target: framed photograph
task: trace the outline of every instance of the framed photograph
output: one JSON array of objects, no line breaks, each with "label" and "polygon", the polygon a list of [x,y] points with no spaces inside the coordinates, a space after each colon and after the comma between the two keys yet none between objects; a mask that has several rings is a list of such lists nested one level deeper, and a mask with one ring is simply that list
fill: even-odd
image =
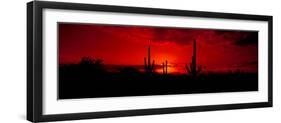
[{"label": "framed photograph", "polygon": [[272,16],[224,13],[147,8],[73,3],[37,1],[27,3],[27,110],[27,120],[35,122],[70,120],[130,116],[190,112],[220,110],[265,107],[272,107]]}]

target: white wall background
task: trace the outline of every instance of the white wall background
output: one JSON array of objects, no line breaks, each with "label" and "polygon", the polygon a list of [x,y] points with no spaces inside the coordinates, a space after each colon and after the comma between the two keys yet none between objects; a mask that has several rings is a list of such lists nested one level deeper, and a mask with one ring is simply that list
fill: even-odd
[{"label": "white wall background", "polygon": [[[279,33],[281,33],[281,20],[280,7],[281,3],[277,0],[227,0],[158,0],[80,0],[83,1],[90,1],[99,4],[134,6],[149,7],[163,8],[191,10],[238,13],[253,14],[257,14],[274,15],[274,35],[273,39],[274,45],[274,72],[274,108],[245,109],[239,110],[217,111],[207,112],[187,113],[162,115],[140,116],[132,117],[112,118],[102,119],[88,120],[70,121],[76,123],[114,123],[118,122],[127,123],[141,123],[145,122],[174,123],[203,123],[207,122],[224,123],[263,123],[267,122],[272,123],[281,123],[281,97],[280,99],[281,91],[281,66],[281,42],[277,41],[281,39]],[[26,113],[26,3],[30,0],[2,0],[0,6],[0,13],[1,17],[0,22],[0,122],[5,123],[9,122],[14,123],[28,123],[25,119]],[[64,121],[68,123],[69,121]]]}]

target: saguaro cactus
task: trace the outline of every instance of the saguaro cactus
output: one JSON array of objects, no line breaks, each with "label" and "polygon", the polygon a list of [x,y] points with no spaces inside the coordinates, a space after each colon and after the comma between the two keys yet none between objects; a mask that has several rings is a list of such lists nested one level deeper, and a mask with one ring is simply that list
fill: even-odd
[{"label": "saguaro cactus", "polygon": [[193,52],[192,61],[189,65],[187,64],[186,63],[186,68],[189,74],[190,74],[195,77],[197,75],[201,72],[202,68],[202,67],[200,64],[197,68],[196,57],[197,59],[196,52],[196,40],[194,40],[193,45]]},{"label": "saguaro cactus", "polygon": [[155,63],[154,59],[152,63],[151,62],[151,56],[150,51],[151,53],[150,49],[150,45],[149,44],[148,51],[148,58],[144,57],[144,68],[145,72],[152,73],[154,69],[154,61]]},{"label": "saguaro cactus", "polygon": [[168,68],[167,70],[168,66],[167,67],[168,62],[167,59],[166,61],[162,63],[163,73],[163,75],[167,75],[168,71],[167,73]]}]

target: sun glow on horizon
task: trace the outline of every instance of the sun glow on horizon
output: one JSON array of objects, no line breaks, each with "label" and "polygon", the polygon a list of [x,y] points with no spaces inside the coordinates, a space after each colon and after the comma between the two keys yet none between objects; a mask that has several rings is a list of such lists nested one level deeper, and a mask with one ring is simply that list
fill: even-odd
[{"label": "sun glow on horizon", "polygon": [[[186,70],[184,69],[184,65],[178,65],[172,64],[168,64],[167,67],[167,74],[173,74],[178,73],[182,74],[186,73]],[[165,68],[163,68],[163,64],[159,65],[157,65],[162,67],[157,67],[155,70],[155,72],[160,74],[164,74]]]}]

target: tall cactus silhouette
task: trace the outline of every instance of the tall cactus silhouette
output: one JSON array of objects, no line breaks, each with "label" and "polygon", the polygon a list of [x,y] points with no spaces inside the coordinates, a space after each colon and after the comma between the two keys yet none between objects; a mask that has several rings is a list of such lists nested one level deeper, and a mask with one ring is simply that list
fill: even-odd
[{"label": "tall cactus silhouette", "polygon": [[167,67],[168,68],[167,63],[168,65],[168,63],[167,59],[166,61],[162,63],[163,73],[163,75],[167,75],[168,71]]},{"label": "tall cactus silhouette", "polygon": [[151,55],[150,51],[151,53],[150,46],[149,44],[148,51],[148,58],[144,57],[144,68],[145,72],[150,73],[152,73],[154,69],[154,61],[155,63],[154,59],[152,63],[151,62]]},{"label": "tall cactus silhouette", "polygon": [[192,61],[189,65],[187,64],[186,63],[186,68],[189,74],[190,74],[194,77],[198,75],[201,71],[202,70],[202,66],[200,64],[197,68],[196,57],[197,59],[196,52],[196,39],[194,39],[193,46],[193,52]]}]

